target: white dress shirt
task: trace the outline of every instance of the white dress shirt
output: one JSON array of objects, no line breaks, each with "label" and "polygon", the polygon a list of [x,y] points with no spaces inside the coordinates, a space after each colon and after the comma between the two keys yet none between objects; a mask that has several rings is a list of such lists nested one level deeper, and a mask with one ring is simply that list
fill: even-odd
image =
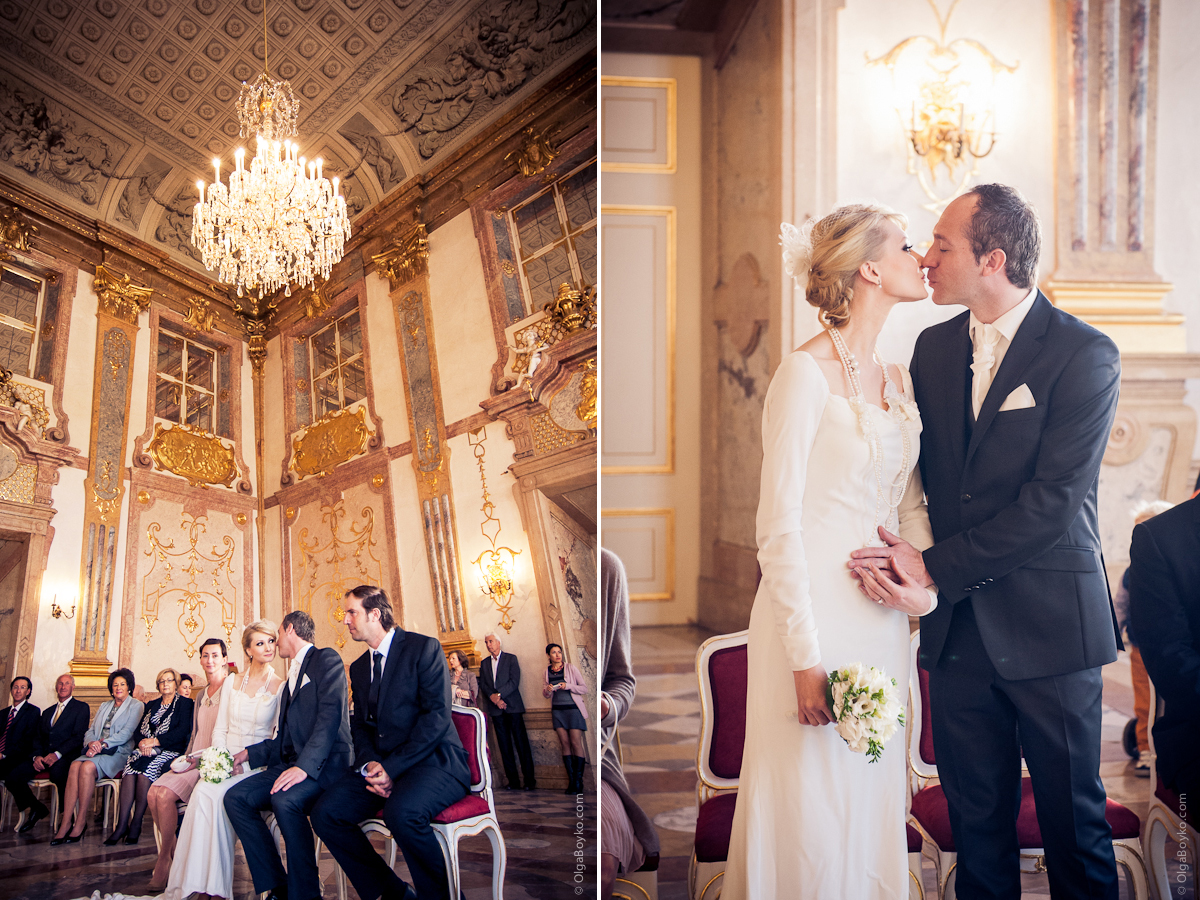
[{"label": "white dress shirt", "polygon": [[382,657],[381,666],[381,672],[386,670],[386,662],[392,640],[395,630],[391,629],[386,634],[376,649],[371,651],[369,671],[371,683],[374,679],[374,672],[375,654],[379,653]]},{"label": "white dress shirt", "polygon": [[294,698],[297,688],[297,680],[299,672],[306,654],[313,646],[311,643],[303,642],[301,649],[292,660],[289,666],[288,680],[289,688],[289,699]]},{"label": "white dress shirt", "polygon": [[[979,374],[974,375],[972,391],[973,417],[977,419],[988,390],[1000,368],[1012,341],[1037,297],[1038,291],[1036,285],[1023,300],[989,325],[997,334],[993,350],[994,362],[988,373],[981,378]],[[973,311],[969,318],[969,330],[973,347],[973,358],[977,357],[977,349],[980,345],[985,324],[979,321]]]}]

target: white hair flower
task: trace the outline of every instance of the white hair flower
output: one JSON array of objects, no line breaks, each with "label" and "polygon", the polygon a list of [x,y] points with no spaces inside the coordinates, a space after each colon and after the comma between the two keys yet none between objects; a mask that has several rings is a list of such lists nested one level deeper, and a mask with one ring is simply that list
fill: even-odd
[{"label": "white hair flower", "polygon": [[798,285],[801,278],[807,278],[811,266],[813,254],[812,231],[817,219],[810,218],[798,228],[790,223],[781,223],[780,244],[783,249],[783,256],[785,271]]}]

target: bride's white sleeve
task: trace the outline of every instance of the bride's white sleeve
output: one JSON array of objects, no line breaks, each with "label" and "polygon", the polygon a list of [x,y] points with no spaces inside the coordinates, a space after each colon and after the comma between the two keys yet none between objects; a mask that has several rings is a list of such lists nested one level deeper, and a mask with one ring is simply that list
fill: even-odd
[{"label": "bride's white sleeve", "polygon": [[[920,471],[913,460],[914,468],[909,485],[898,509],[898,522],[899,536],[919,551],[924,551],[935,543],[926,503]],[[911,381],[907,368],[900,366],[906,394],[910,399],[912,394]],[[927,589],[931,602],[930,608],[921,615],[927,615],[935,609],[938,602],[936,586]]]},{"label": "bride's white sleeve", "polygon": [[821,658],[811,600],[809,573],[803,540],[802,513],[809,460],[829,392],[828,384],[818,365],[807,353],[795,352],[784,358],[770,383],[764,406],[762,430],[763,458],[756,526],[759,564],[762,574],[759,591],[769,598],[775,624],[792,671],[804,670],[820,663]]}]

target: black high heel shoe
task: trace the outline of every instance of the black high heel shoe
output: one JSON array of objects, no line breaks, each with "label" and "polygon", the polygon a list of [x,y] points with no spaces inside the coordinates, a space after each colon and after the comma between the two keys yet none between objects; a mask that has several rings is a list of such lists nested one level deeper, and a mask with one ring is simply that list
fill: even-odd
[{"label": "black high heel shoe", "polygon": [[115,831],[106,839],[102,842],[106,846],[114,846],[121,842],[126,836],[128,831],[128,825]]},{"label": "black high heel shoe", "polygon": [[88,830],[86,825],[79,835],[75,836],[69,834],[63,838],[51,842],[51,845],[64,844],[72,844],[79,843]]},{"label": "black high heel shoe", "polygon": [[136,845],[140,841],[140,826],[136,831],[131,828],[124,838],[124,844],[129,845]]}]

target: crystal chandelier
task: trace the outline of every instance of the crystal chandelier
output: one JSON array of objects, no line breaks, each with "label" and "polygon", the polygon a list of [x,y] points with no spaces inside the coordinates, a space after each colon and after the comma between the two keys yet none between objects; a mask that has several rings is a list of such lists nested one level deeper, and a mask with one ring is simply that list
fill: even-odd
[{"label": "crystal chandelier", "polygon": [[297,134],[298,103],[288,81],[277,81],[266,72],[264,51],[264,72],[252,83],[243,83],[237,106],[242,138],[256,136],[257,150],[248,167],[244,165],[245,149],[237,148],[228,188],[220,180],[221,159],[213,159],[215,178],[211,186],[197,181],[200,197],[193,214],[192,241],[207,269],[217,272],[219,281],[236,286],[238,296],[256,289],[262,297],[281,289],[290,297],[292,286],[311,287],[317,275],[325,280],[342,256],[350,231],[346,202],[339,192],[339,178],[325,179],[320,158],[310,161],[298,155],[299,145],[289,139]]}]

